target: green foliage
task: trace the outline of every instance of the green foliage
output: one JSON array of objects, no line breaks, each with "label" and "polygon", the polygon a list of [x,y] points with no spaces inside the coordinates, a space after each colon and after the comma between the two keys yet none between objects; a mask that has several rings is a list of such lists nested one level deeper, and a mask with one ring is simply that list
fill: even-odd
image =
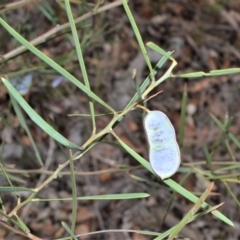
[{"label": "green foliage", "polygon": [[[30,189],[22,187],[15,187],[9,182],[10,186],[4,187],[0,187],[0,192],[8,192],[27,191],[31,192],[26,199],[15,206],[9,214],[0,212],[8,221],[12,220],[12,223],[19,227],[24,232],[28,231],[27,227],[19,217],[17,217],[17,222],[13,220],[13,216],[18,216],[20,210],[28,204],[41,201],[45,202],[52,201],[72,201],[73,205],[72,219],[71,228],[65,223],[62,224],[71,239],[77,239],[77,235],[74,234],[76,217],[77,201],[86,200],[110,200],[139,199],[149,197],[148,193],[131,193],[77,197],[75,180],[76,174],[74,167],[74,161],[78,160],[98,143],[103,141],[108,134],[111,134],[122,148],[137,161],[148,171],[152,174],[155,175],[148,161],[127,145],[120,138],[114,131],[115,126],[131,111],[136,109],[142,100],[146,100],[149,93],[165,80],[176,77],[189,78],[195,78],[209,76],[218,76],[239,73],[240,68],[216,70],[206,73],[202,72],[186,73],[174,76],[173,71],[178,62],[171,56],[172,52],[166,52],[162,48],[151,42],[146,46],[158,53],[162,56],[154,69],[152,66],[146,48],[132,14],[130,9],[126,0],[122,1],[125,10],[132,27],[149,70],[149,74],[143,83],[139,84],[135,78],[136,92],[125,108],[119,113],[111,107],[102,99],[92,91],[89,81],[81,46],[69,0],[65,0],[65,6],[76,49],[79,65],[83,75],[84,83],[82,83],[69,72],[62,67],[55,61],[48,57],[25,39],[2,18],[0,18],[0,24],[19,42],[27,49],[44,62],[48,66],[54,69],[88,96],[90,113],[92,122],[92,134],[86,142],[82,146],[78,146],[74,143],[69,141],[42,118],[26,101],[6,78],[1,78],[2,82],[6,87],[11,97],[11,101],[23,129],[27,132],[39,163],[42,165],[42,161],[20,108],[21,107],[32,120],[39,127],[48,135],[54,139],[59,143],[66,147],[78,149],[80,151],[72,157],[70,152],[70,159],[58,167],[41,185],[34,189]],[[169,210],[176,193],[180,194],[185,198],[194,203],[193,207],[177,225],[163,233],[159,233],[148,231],[138,231],[138,233],[157,236],[156,240],[169,236],[169,239],[174,239],[184,227],[188,223],[196,220],[206,214],[211,213],[217,218],[229,225],[233,226],[233,222],[216,209],[221,205],[211,206],[205,202],[212,188],[212,183],[200,198],[187,190],[181,183],[177,183],[171,179],[167,179],[162,182],[171,189],[174,195],[170,200]],[[236,197],[229,187],[227,183],[230,178],[237,181],[236,174],[226,174],[225,172],[231,170],[238,170],[240,166],[236,164],[217,169],[214,168],[214,163],[211,158],[215,150],[225,138],[230,139],[236,146],[240,147],[240,143],[236,137],[228,130],[230,123],[224,124],[219,120],[215,116],[211,115],[213,120],[223,132],[214,146],[214,150],[210,151],[204,146],[205,157],[211,171],[198,170],[193,164],[179,170],[187,172],[186,177],[192,173],[200,173],[205,179],[219,179],[225,183],[227,189],[235,200],[238,205],[240,205]],[[71,174],[71,182],[73,187],[72,198],[41,199],[35,197],[42,189],[46,188],[51,181],[58,177],[63,169],[70,164]],[[106,125],[104,129],[96,133],[95,115],[94,106],[95,102],[99,103],[113,114],[112,120]],[[182,100],[180,131],[180,137],[179,139],[182,152],[184,147],[184,132],[187,98],[187,89],[185,89]],[[164,65],[169,60],[170,66],[159,79],[155,79],[156,74]],[[44,11],[44,14],[51,18],[48,11]]]}]

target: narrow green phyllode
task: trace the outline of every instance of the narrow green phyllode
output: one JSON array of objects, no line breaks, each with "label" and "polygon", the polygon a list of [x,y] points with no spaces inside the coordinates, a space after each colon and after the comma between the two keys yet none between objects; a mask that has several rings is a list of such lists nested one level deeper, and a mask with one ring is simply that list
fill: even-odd
[{"label": "narrow green phyllode", "polygon": [[176,136],[175,131],[169,119],[163,112],[159,111],[149,111],[144,120],[144,128],[146,133],[149,146],[149,157],[151,166],[154,171],[161,179],[165,179],[171,177],[178,169],[181,161],[180,156],[180,152],[178,144],[176,140]]}]

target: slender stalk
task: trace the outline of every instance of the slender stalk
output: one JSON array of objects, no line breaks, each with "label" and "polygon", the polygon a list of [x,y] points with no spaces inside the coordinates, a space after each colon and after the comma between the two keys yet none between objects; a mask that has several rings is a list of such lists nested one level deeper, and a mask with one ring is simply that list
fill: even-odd
[{"label": "slender stalk", "polygon": [[[84,60],[81,46],[80,42],[78,38],[78,35],[76,27],[72,13],[71,8],[69,1],[70,0],[65,0],[65,4],[68,17],[70,25],[72,32],[75,45],[78,58],[81,71],[82,71],[84,82],[86,87],[91,91],[90,84],[89,85],[88,75],[86,69]],[[92,127],[93,127],[92,131],[92,135],[95,135],[96,131],[95,113],[94,108],[93,100],[92,98],[88,96],[89,105],[91,114],[92,122]]]},{"label": "slender stalk", "polygon": [[75,175],[73,159],[71,151],[70,152],[70,162],[71,178],[72,194],[72,214],[71,221],[72,219],[71,230],[73,232],[75,232],[76,221],[77,211],[77,191]]}]

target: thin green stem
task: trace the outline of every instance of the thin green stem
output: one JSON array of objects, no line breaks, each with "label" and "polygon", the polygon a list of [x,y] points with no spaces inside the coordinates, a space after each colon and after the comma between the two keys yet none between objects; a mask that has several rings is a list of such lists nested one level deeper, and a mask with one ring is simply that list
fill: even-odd
[{"label": "thin green stem", "polygon": [[150,75],[151,80],[154,81],[154,77],[153,70],[150,59],[149,58],[147,51],[143,42],[143,40],[137,26],[130,9],[128,5],[127,0],[122,0],[123,5],[130,22],[132,26],[132,28],[134,32],[141,50],[147,65],[149,69]]},{"label": "thin green stem", "polygon": [[[78,38],[78,35],[76,27],[72,13],[71,8],[69,1],[70,0],[65,0],[65,4],[68,17],[70,25],[72,32],[75,45],[78,58],[79,62],[80,68],[82,72],[85,85],[89,90],[91,90],[86,69],[84,60],[81,46],[80,42]],[[93,136],[96,132],[96,128],[95,115],[93,100],[92,98],[88,97],[91,115],[92,121],[92,125],[93,129],[92,132]]]},{"label": "thin green stem", "polygon": [[71,178],[72,194],[73,198],[72,196],[72,215],[71,219],[72,221],[71,228],[72,232],[75,232],[76,221],[77,211],[77,191],[75,175],[73,159],[71,150],[70,153],[70,162]]}]

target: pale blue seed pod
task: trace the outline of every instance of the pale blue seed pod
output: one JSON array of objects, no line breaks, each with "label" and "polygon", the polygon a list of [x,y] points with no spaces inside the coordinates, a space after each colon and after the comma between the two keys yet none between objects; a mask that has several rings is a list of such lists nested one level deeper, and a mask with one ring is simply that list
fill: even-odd
[{"label": "pale blue seed pod", "polygon": [[175,131],[169,119],[163,112],[159,111],[149,111],[144,120],[144,128],[146,133],[149,146],[149,159],[153,170],[161,179],[165,179],[171,177],[178,169],[180,165],[181,160],[180,156],[180,152],[178,144],[176,140],[176,136]]}]

